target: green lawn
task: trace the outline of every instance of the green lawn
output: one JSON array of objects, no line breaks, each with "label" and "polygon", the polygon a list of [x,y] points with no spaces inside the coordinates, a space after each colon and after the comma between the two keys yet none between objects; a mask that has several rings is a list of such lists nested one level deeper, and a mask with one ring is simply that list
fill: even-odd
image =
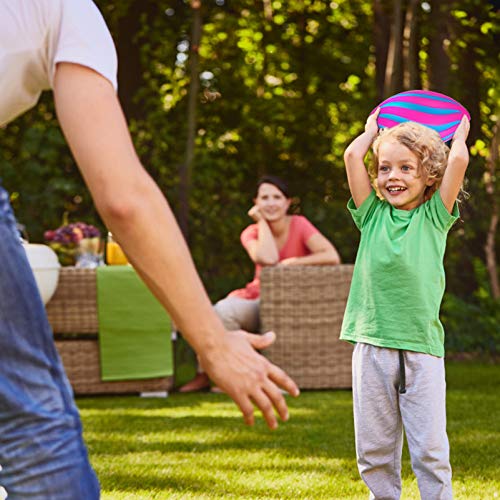
[{"label": "green lawn", "polygon": [[[101,480],[103,499],[178,499],[182,498],[297,499],[367,499],[367,491],[358,476],[355,459],[350,391],[329,391],[325,392],[305,392],[297,399],[289,398],[291,419],[274,432],[267,430],[260,417],[254,429],[244,426],[235,405],[224,395],[206,394],[173,394],[166,399],[142,399],[135,397],[109,397],[78,400],[92,462]],[[498,395],[500,366],[448,363],[448,424],[456,499],[500,499],[500,404]],[[403,499],[419,499],[416,482],[409,465],[408,453],[405,448],[403,470]]]}]

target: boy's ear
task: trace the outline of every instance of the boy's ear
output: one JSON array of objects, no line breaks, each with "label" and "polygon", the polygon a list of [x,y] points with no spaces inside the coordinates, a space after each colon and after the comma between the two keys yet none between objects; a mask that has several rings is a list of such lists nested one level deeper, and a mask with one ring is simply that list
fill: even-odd
[{"label": "boy's ear", "polygon": [[435,178],[428,178],[426,182],[426,186],[431,187],[429,186],[433,186],[436,182],[437,179]]}]

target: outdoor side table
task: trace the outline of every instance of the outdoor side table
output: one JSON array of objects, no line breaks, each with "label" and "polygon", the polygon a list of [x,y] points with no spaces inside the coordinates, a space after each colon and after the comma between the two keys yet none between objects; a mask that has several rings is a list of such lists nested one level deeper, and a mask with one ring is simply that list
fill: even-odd
[{"label": "outdoor side table", "polygon": [[100,351],[98,342],[99,330],[97,303],[97,282],[95,269],[84,269],[72,267],[63,267],[60,271],[58,286],[54,295],[46,307],[48,318],[54,332],[56,346],[60,354],[66,373],[76,395],[163,392],[170,390],[173,385],[173,376],[142,379],[111,381],[101,381]]}]

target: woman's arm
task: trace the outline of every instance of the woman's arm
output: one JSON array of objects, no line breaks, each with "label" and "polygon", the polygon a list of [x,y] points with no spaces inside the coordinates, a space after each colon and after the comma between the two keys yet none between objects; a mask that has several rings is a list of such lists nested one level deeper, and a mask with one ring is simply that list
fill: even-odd
[{"label": "woman's arm", "polygon": [[358,207],[363,203],[370,194],[372,190],[369,176],[364,163],[364,159],[378,132],[377,118],[380,110],[379,108],[375,113],[369,116],[365,125],[365,131],[352,142],[347,148],[344,154],[344,158],[349,186],[354,203]]},{"label": "woman's arm", "polygon": [[454,134],[446,168],[440,188],[440,193],[443,203],[449,212],[452,213],[453,207],[462,185],[469,160],[469,153],[465,142],[467,138],[470,128],[470,124],[468,118],[464,115],[459,126]]},{"label": "woman's arm", "polygon": [[254,205],[248,212],[248,215],[258,224],[258,239],[249,241],[245,246],[245,249],[254,263],[266,266],[276,265],[279,260],[279,252],[269,224],[261,214],[257,206]]},{"label": "woman's arm", "polygon": [[311,252],[311,255],[296,257],[291,257],[283,260],[278,264],[283,265],[337,265],[341,263],[341,260],[339,254],[333,244],[324,236],[320,233],[315,233],[307,240],[306,245]]},{"label": "woman's arm", "polygon": [[221,386],[238,404],[248,425],[253,423],[253,402],[261,409],[270,427],[274,428],[277,424],[273,406],[283,419],[287,419],[287,408],[280,387],[294,395],[298,394],[298,388],[285,373],[254,351],[247,337],[238,332],[227,332],[214,311],[193,264],[187,247],[169,206],[160,190],[143,168],[135,152],[121,107],[112,86],[105,78],[85,67],[68,63],[60,63],[56,69],[54,93],[58,118],[77,163],[90,190],[97,208],[103,219],[123,247],[131,263],[151,290],[166,309],[199,355],[203,366],[214,382]]}]

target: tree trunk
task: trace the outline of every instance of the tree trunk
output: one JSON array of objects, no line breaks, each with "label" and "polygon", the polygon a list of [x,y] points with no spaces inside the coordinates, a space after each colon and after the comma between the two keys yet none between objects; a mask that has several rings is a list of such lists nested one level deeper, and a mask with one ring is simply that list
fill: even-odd
[{"label": "tree trunk", "polygon": [[119,60],[118,71],[118,91],[120,100],[125,114],[128,120],[136,118],[139,119],[144,118],[143,105],[133,101],[137,92],[144,83],[143,76],[143,70],[140,56],[141,42],[137,40],[136,36],[140,31],[142,27],[142,17],[145,15],[150,18],[157,14],[158,9],[154,2],[139,0],[132,0],[125,15],[119,19],[116,28],[115,41]]},{"label": "tree trunk", "polygon": [[193,15],[193,20],[190,44],[189,71],[190,77],[190,81],[188,97],[187,122],[187,133],[185,155],[185,161],[179,168],[180,180],[179,205],[179,225],[187,242],[189,235],[189,201],[194,157],[195,153],[196,121],[197,106],[200,83],[199,82],[199,48],[201,40],[202,29],[201,0],[191,0],[191,7]]},{"label": "tree trunk", "polygon": [[403,37],[404,78],[403,85],[405,90],[416,89],[421,89],[421,84],[419,62],[419,23],[418,14],[420,6],[420,0],[410,0],[406,11],[404,32]]},{"label": "tree trunk", "polygon": [[500,135],[500,121],[497,122],[493,130],[493,135],[489,153],[486,163],[487,171],[485,177],[486,191],[491,201],[491,215],[489,227],[486,240],[485,249],[486,263],[490,281],[491,292],[494,299],[500,299],[500,288],[497,269],[497,264],[495,242],[499,218],[498,205],[495,193],[496,172],[498,167],[499,157]]},{"label": "tree trunk", "polygon": [[428,58],[428,72],[429,89],[447,94],[448,93],[450,69],[450,61],[447,49],[449,43],[450,33],[449,27],[450,17],[449,13],[451,8],[450,0],[434,0],[432,4],[433,8],[429,17],[430,31],[430,40]]},{"label": "tree trunk", "polygon": [[482,99],[480,91],[481,87],[480,83],[481,79],[481,74],[476,64],[477,58],[474,47],[468,43],[459,61],[459,75],[461,75],[461,82],[460,89],[461,95],[458,100],[464,105],[471,115],[470,130],[468,139],[468,143],[473,144],[478,138],[482,136],[481,129],[481,121],[480,103]]},{"label": "tree trunk", "polygon": [[390,28],[391,26],[389,12],[385,0],[374,0],[373,4],[374,16],[374,37],[376,68],[376,94],[377,102],[382,101],[385,95],[385,79],[390,37]]},{"label": "tree trunk", "polygon": [[393,16],[386,68],[384,89],[386,98],[402,90],[403,82],[402,50],[403,34],[403,9],[402,0],[393,0]]},{"label": "tree trunk", "polygon": [[273,9],[272,5],[271,0],[262,0],[263,2],[264,16],[267,21],[272,21],[273,19]]}]

